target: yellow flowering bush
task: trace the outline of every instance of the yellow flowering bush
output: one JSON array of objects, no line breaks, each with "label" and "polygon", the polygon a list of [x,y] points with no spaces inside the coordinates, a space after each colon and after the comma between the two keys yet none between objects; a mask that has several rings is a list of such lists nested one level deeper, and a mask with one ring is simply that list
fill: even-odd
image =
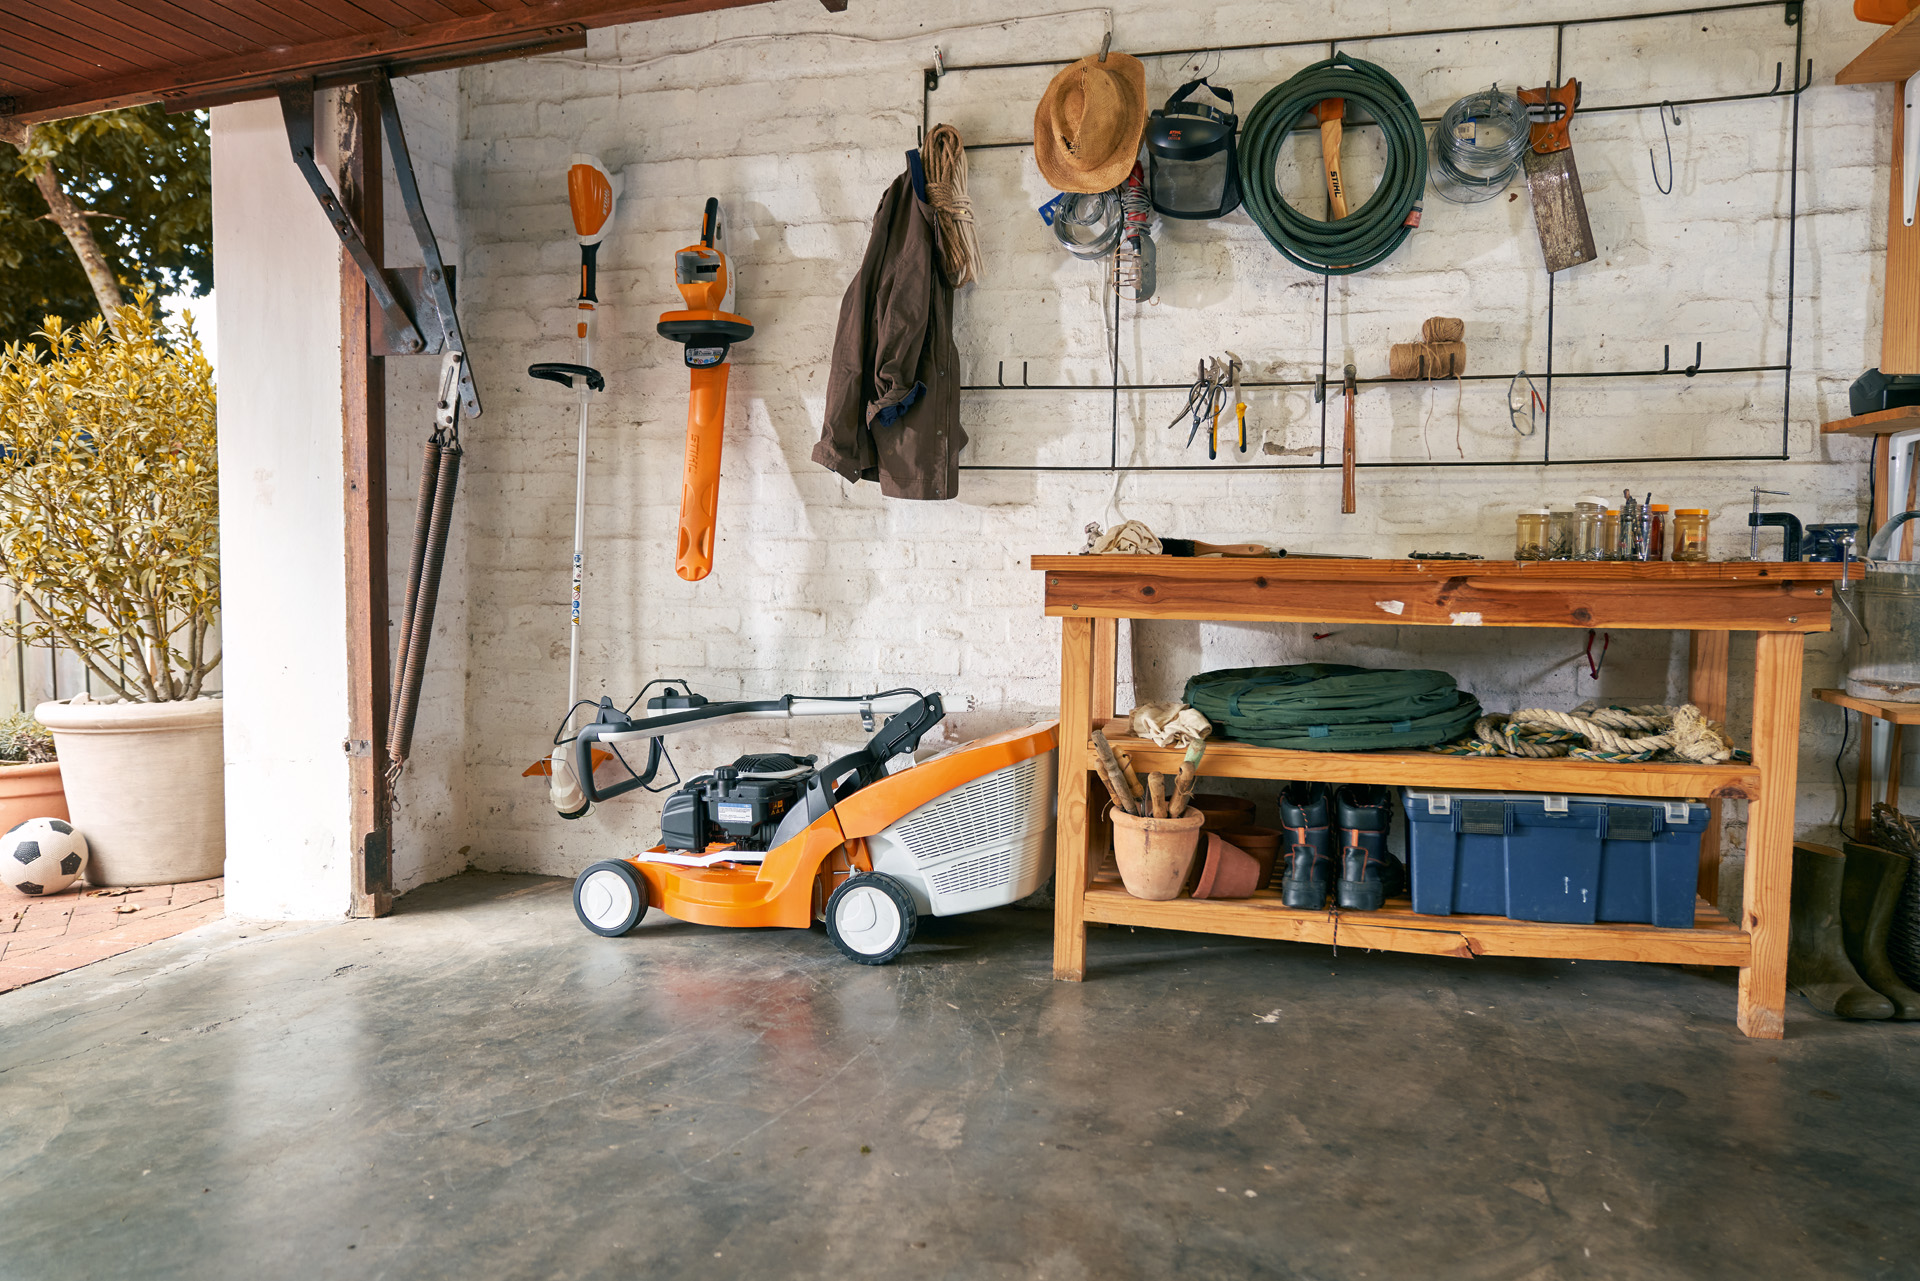
[{"label": "yellow flowering bush", "polygon": [[217,462],[213,373],[189,321],[171,330],[155,317],[150,292],[144,292],[117,317],[122,338],[114,338],[99,317],[75,328],[50,315],[36,342],[9,344],[0,353],[0,575],[24,605],[19,621],[0,615],[0,631],[35,644],[59,644],[80,656],[97,682],[132,701],[161,702],[195,698],[220,657],[208,645],[219,607]]}]

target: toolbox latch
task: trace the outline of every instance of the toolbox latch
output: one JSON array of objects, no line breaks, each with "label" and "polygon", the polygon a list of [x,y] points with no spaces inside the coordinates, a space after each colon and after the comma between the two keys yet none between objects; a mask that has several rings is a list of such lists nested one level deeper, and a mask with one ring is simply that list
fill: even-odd
[{"label": "toolbox latch", "polygon": [[1689,821],[1691,814],[1691,803],[1686,801],[1670,801],[1665,802],[1666,818],[1670,824],[1683,824]]},{"label": "toolbox latch", "polygon": [[1429,815],[1448,815],[1451,811],[1451,793],[1430,793],[1425,796]]},{"label": "toolbox latch", "polygon": [[1569,813],[1569,798],[1564,795],[1548,795],[1542,797],[1544,813],[1564,815]]}]

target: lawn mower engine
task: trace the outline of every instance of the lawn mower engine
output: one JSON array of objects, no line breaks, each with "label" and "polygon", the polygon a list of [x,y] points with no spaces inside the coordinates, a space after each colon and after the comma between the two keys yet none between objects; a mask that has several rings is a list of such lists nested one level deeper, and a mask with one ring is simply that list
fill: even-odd
[{"label": "lawn mower engine", "polygon": [[704,853],[713,845],[731,845],[743,851],[763,852],[778,844],[783,819],[802,808],[801,801],[817,773],[814,755],[759,754],[745,756],[696,779],[667,798],[662,813],[662,845],[669,850]]}]

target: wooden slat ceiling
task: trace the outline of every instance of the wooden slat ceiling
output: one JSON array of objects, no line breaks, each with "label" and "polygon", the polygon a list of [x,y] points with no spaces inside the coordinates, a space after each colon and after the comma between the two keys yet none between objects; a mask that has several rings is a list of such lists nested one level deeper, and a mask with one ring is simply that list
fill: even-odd
[{"label": "wooden slat ceiling", "polygon": [[[323,84],[347,82],[377,67],[401,74],[553,49],[582,47],[587,29],[768,2],[764,0],[0,0],[0,113],[29,123],[156,101],[180,107],[262,96],[279,83],[310,77]],[[822,0],[829,10],[844,10],[846,0]]]}]

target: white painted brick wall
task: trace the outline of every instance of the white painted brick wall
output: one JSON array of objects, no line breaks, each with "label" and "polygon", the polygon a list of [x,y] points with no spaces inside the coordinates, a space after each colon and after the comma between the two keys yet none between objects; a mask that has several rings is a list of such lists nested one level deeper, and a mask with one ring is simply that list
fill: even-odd
[{"label": "white painted brick wall", "polygon": [[[601,253],[601,364],[610,389],[595,405],[582,691],[624,701],[650,677],[683,677],[708,696],[853,693],[910,681],[946,694],[955,739],[1051,712],[1057,701],[1057,626],[1042,616],[1029,554],[1078,549],[1082,524],[1133,515],[1172,535],[1383,555],[1452,547],[1500,555],[1517,505],[1627,487],[1716,512],[1715,553],[1737,550],[1748,486],[1787,490],[1806,521],[1860,517],[1863,444],[1817,436],[1818,422],[1845,414],[1847,382],[1876,360],[1889,92],[1832,86],[1831,75],[1870,35],[1836,3],[1807,6],[1806,48],[1819,78],[1802,100],[1791,462],[1361,472],[1358,515],[1338,515],[1338,471],[1145,475],[965,473],[956,503],[890,503],[813,465],[836,307],[865,244],[872,210],[920,124],[921,73],[938,43],[950,62],[1004,61],[1094,50],[1105,21],[1099,10],[1045,19],[1008,0],[941,6],[872,0],[829,16],[812,0],[594,32],[586,56],[631,61],[698,51],[623,71],[539,58],[460,71],[458,193],[464,319],[489,411],[469,436],[461,573],[449,572],[448,641],[436,658],[433,732],[462,762],[434,774],[447,821],[418,877],[452,867],[460,844],[480,867],[563,873],[653,839],[658,802],[628,799],[567,825],[520,770],[543,753],[563,709],[573,462],[573,402],[523,375],[532,360],[570,358],[574,270],[561,170],[570,151],[595,151],[628,176],[617,226]],[[1654,192],[1644,155],[1661,140],[1654,112],[1584,115],[1574,126],[1601,259],[1555,282],[1557,371],[1689,362],[1698,339],[1710,364],[1768,364],[1785,354],[1787,101],[1684,108],[1673,138],[1675,194]],[[1577,633],[1344,628],[1316,643],[1305,628],[1141,624],[1133,672],[1142,695],[1165,696],[1201,668],[1315,657],[1446,666],[1493,708],[1681,693],[1684,640],[1619,632],[1598,683],[1587,677]],[[1524,195],[1464,210],[1429,199],[1425,225],[1389,263],[1333,285],[1333,370],[1350,358],[1368,376],[1433,313],[1465,316],[1473,372],[1545,368],[1545,276]],[[1309,378],[1320,365],[1320,282],[1279,259],[1242,212],[1215,224],[1164,229],[1159,300],[1124,312],[1120,343],[1127,377],[1175,382],[1203,355],[1232,346],[1257,376]],[[1064,257],[1032,211],[1049,195],[1027,148],[974,153],[970,175],[987,275],[958,302],[958,343],[971,382],[1029,360],[1034,381],[1096,382],[1105,376],[1107,329],[1098,270]],[[681,583],[671,566],[687,388],[678,348],[652,331],[656,313],[677,306],[670,254],[693,239],[706,195],[727,203],[741,308],[758,329],[734,354],[716,569],[705,583]],[[1779,381],[1763,378],[1555,383],[1554,449],[1561,457],[1764,452],[1779,441]],[[1765,90],[1793,35],[1772,11],[1569,31],[1564,54],[1594,104]],[[1116,48],[1167,48],[1541,18],[1538,6],[1271,2],[1170,6],[1114,4]],[[1470,457],[1525,457],[1505,415],[1504,384],[1367,390],[1358,413],[1363,458],[1452,456],[1457,393]],[[1377,41],[1349,48],[1399,74],[1426,115],[1488,82],[1541,84],[1552,74],[1550,31]],[[968,394],[969,461],[1105,463],[1108,400],[1093,394]],[[980,142],[1026,137],[1047,69],[952,74],[932,97],[932,112]],[[856,742],[858,726],[813,722],[794,729],[685,736],[674,748],[688,774],[759,747],[829,752]],[[1298,389],[1250,396],[1256,462],[1319,444],[1318,408]],[[1838,717],[1811,707],[1804,721],[1800,827],[1831,822]],[[1165,424],[1180,398],[1160,392],[1122,402],[1122,455],[1136,462],[1195,461]],[[1227,53],[1217,63],[1243,108],[1321,51]],[[415,428],[395,409],[395,530],[413,491],[400,461]],[[1837,642],[1809,642],[1809,685],[1840,677]],[[1186,75],[1175,58],[1149,62],[1149,96],[1157,103]],[[1357,131],[1348,166],[1362,184],[1378,163]],[[1308,137],[1290,180],[1307,192],[1316,151]],[[825,30],[906,41],[869,45],[808,35]],[[441,718],[462,695],[456,658],[464,662],[464,730]],[[1607,14],[1617,4],[1556,5],[1555,15]],[[1748,680],[1735,674],[1735,724],[1745,721]],[[450,98],[436,95],[433,128],[444,129]],[[1003,25],[933,36],[960,21]],[[782,39],[705,47],[756,32]]]}]

